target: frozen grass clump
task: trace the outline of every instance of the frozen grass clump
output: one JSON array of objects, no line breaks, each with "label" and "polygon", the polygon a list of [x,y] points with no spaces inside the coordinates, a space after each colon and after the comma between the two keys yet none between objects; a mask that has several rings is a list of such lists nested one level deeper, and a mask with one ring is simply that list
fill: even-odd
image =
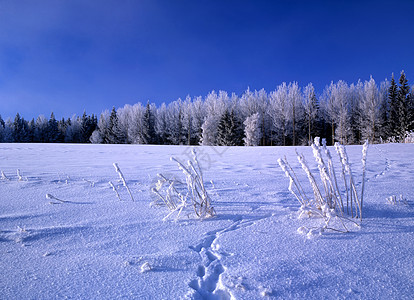
[{"label": "frozen grass clump", "polygon": [[[362,221],[363,201],[365,176],[366,162],[368,145],[367,141],[363,146],[362,153],[362,182],[360,195],[358,194],[350,164],[347,155],[346,148],[338,143],[334,144],[341,166],[340,177],[335,170],[330,152],[326,145],[326,141],[322,140],[323,146],[320,145],[320,139],[316,137],[312,147],[314,157],[318,167],[319,176],[315,176],[312,172],[303,154],[296,153],[300,165],[307,177],[313,193],[313,195],[307,195],[293,169],[286,159],[279,158],[278,162],[285,174],[289,179],[289,190],[301,204],[299,217],[314,217],[323,219],[323,224],[321,227],[313,228],[302,227],[298,229],[299,233],[305,234],[309,237],[314,236],[317,231],[320,235],[326,230],[330,230],[342,232],[349,232],[347,225],[349,222],[359,225],[352,219],[356,218]],[[342,186],[338,179],[342,177]]]},{"label": "frozen grass clump", "polygon": [[211,199],[205,187],[202,170],[198,161],[195,149],[192,149],[192,160],[189,160],[186,165],[175,158],[171,156],[171,160],[177,163],[178,167],[183,173],[185,176],[185,182],[175,178],[169,178],[161,174],[156,174],[159,178],[155,186],[151,191],[158,196],[156,200],[152,202],[152,205],[159,206],[166,206],[170,211],[164,219],[168,218],[168,217],[177,212],[177,219],[184,210],[191,207],[195,214],[198,218],[203,219],[214,216],[216,214],[214,209],[211,204]]},{"label": "frozen grass clump", "polygon": [[389,204],[396,205],[409,205],[407,200],[401,193],[398,197],[395,195],[390,196],[386,198],[386,199]]}]

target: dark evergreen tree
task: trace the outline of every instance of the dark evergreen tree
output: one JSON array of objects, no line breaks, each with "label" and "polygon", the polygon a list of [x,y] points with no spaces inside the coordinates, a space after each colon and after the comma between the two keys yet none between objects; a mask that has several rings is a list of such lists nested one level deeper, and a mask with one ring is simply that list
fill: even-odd
[{"label": "dark evergreen tree", "polygon": [[0,126],[3,128],[5,128],[5,123],[0,114]]},{"label": "dark evergreen tree", "polygon": [[33,117],[32,119],[28,124],[28,141],[30,142],[34,142],[35,136],[35,134],[36,126],[35,121]]},{"label": "dark evergreen tree", "polygon": [[399,120],[398,135],[401,141],[404,137],[405,137],[406,133],[409,129],[409,122],[408,107],[410,87],[408,86],[406,77],[404,71],[402,71],[401,74],[399,81],[400,87],[399,85],[398,94],[398,114]]},{"label": "dark evergreen tree", "polygon": [[398,128],[400,127],[399,114],[398,92],[398,88],[394,78],[394,74],[392,74],[392,76],[389,89],[388,90],[388,105],[389,109],[388,118],[388,130],[389,136],[387,137],[397,136],[398,134]]},{"label": "dark evergreen tree", "polygon": [[151,109],[151,107],[149,101],[147,103],[145,112],[143,118],[143,126],[142,137],[144,144],[154,144],[156,143],[155,120],[154,115]]},{"label": "dark evergreen tree", "polygon": [[409,99],[408,104],[408,130],[411,131],[409,132],[414,131],[414,88],[412,88],[411,92],[408,99]]},{"label": "dark evergreen tree", "polygon": [[109,120],[108,132],[106,136],[105,137],[106,143],[113,144],[122,144],[126,143],[127,139],[126,135],[125,134],[121,129],[119,125],[119,122],[117,112],[115,108],[116,107],[113,107]]},{"label": "dark evergreen tree", "polygon": [[241,123],[235,115],[233,111],[229,112],[227,109],[222,116],[219,122],[217,129],[217,144],[223,146],[237,146],[243,144],[243,129]]},{"label": "dark evergreen tree", "polygon": [[57,120],[56,120],[53,112],[52,111],[51,116],[48,122],[47,131],[47,142],[49,143],[53,143],[57,142],[60,138],[59,134],[60,134]]},{"label": "dark evergreen tree", "polygon": [[4,135],[5,123],[0,114],[0,143],[4,141]]},{"label": "dark evergreen tree", "polygon": [[59,121],[58,122],[58,126],[59,136],[60,140],[57,142],[66,142],[65,136],[66,138],[66,132],[67,124],[65,118],[63,118]]},{"label": "dark evergreen tree", "polygon": [[12,132],[13,141],[17,143],[25,143],[30,141],[29,138],[29,127],[27,121],[20,117],[19,113],[17,113],[13,123],[13,127]]},{"label": "dark evergreen tree", "polygon": [[88,116],[85,111],[83,114],[80,122],[81,126],[80,143],[88,143],[90,142],[90,138],[94,130],[96,129],[97,125],[97,121],[94,116],[95,115],[89,116]]}]

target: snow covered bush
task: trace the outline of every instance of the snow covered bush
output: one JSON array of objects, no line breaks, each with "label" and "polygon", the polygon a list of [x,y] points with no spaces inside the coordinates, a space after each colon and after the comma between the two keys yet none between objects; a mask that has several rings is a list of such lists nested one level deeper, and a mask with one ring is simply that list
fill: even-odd
[{"label": "snow covered bush", "polygon": [[[356,224],[356,222],[346,217],[347,215],[353,218],[358,218],[362,221],[362,210],[366,162],[368,142],[363,145],[362,156],[362,180],[361,193],[358,194],[349,162],[345,147],[336,142],[335,146],[341,165],[341,173],[343,181],[343,187],[338,182],[338,177],[334,168],[331,155],[329,150],[324,139],[322,148],[319,143],[319,138],[315,138],[315,142],[312,146],[313,154],[318,166],[319,176],[319,181],[311,171],[303,154],[297,153],[297,158],[309,181],[313,194],[312,196],[308,196],[286,158],[284,159],[279,158],[278,162],[285,174],[289,179],[289,190],[301,204],[299,217],[317,217],[322,218],[324,222],[321,228],[317,229],[321,233],[325,230],[331,230],[345,232],[349,231],[345,224],[349,221]],[[304,228],[300,227],[297,232],[305,233],[309,236],[315,234],[315,228]],[[338,221],[342,229],[331,226],[334,219]],[[346,190],[344,194],[340,191]]]},{"label": "snow covered bush", "polygon": [[202,170],[198,161],[195,149],[192,149],[192,160],[188,160],[187,165],[172,157],[171,160],[177,162],[179,169],[185,174],[185,184],[181,181],[174,178],[168,178],[162,174],[158,174],[159,179],[156,185],[156,187],[152,188],[152,192],[157,195],[157,199],[151,203],[153,205],[160,206],[166,206],[170,211],[164,220],[177,211],[177,219],[183,210],[191,206],[198,218],[203,219],[214,216],[216,214],[214,209],[211,204],[211,199],[205,187]]}]

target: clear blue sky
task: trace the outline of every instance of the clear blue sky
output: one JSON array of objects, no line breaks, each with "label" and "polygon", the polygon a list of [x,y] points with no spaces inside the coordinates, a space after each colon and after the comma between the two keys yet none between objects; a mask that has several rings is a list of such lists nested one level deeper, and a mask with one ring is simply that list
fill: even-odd
[{"label": "clear blue sky", "polygon": [[40,0],[0,0],[0,114],[4,117],[14,117],[17,111],[27,119],[43,114],[48,118],[53,110],[58,118],[86,112],[100,114],[102,110],[149,100],[158,104],[175,100],[180,97],[205,95],[212,90],[223,90],[240,94],[247,88],[273,90],[282,82],[298,81],[301,87],[312,81],[319,94],[328,83],[342,79],[349,83],[369,79],[370,74],[379,82],[404,69],[411,85],[414,79],[414,1],[310,1],[176,0],[165,1],[151,0]]}]

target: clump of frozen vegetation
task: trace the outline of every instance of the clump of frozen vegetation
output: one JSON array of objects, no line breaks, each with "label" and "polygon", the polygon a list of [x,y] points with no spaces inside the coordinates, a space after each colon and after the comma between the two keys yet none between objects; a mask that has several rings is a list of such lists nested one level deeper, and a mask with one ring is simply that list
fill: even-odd
[{"label": "clump of frozen vegetation", "polygon": [[[133,202],[134,200],[134,199],[130,190],[128,186],[124,176],[117,163],[113,163],[113,165],[120,178],[120,180],[125,188],[126,188],[132,200]],[[110,184],[113,189],[117,194],[117,197],[120,199],[119,195],[112,183],[111,181]]]},{"label": "clump of frozen vegetation", "polygon": [[395,195],[390,196],[386,198],[387,202],[390,204],[395,205],[408,205],[408,202],[406,198],[401,194],[398,197]]},{"label": "clump of frozen vegetation", "polygon": [[[321,234],[326,230],[332,230],[342,232],[349,232],[348,228],[346,224],[350,222],[358,225],[352,218],[357,218],[361,221],[362,220],[364,184],[368,142],[363,145],[362,154],[362,183],[360,196],[358,194],[353,175],[346,151],[344,146],[336,142],[335,146],[341,165],[341,173],[343,181],[343,187],[338,182],[338,177],[334,168],[331,155],[329,150],[326,146],[326,141],[322,140],[323,146],[321,147],[319,138],[315,138],[314,144],[312,145],[313,155],[317,163],[319,174],[319,180],[311,171],[304,156],[296,152],[299,163],[306,174],[313,192],[313,196],[308,196],[297,177],[293,169],[286,159],[279,158],[278,162],[285,174],[289,179],[289,190],[301,204],[299,217],[315,217],[320,218],[324,221],[321,227],[313,228],[302,227],[298,229],[299,233],[306,235],[310,237]],[[336,220],[339,225],[334,225],[332,220]],[[345,193],[340,192],[345,189]]]},{"label": "clump of frozen vegetation", "polygon": [[2,170],[1,173],[1,180],[10,180],[5,174]]},{"label": "clump of frozen vegetation", "polygon": [[180,180],[173,178],[169,178],[161,174],[156,174],[159,178],[154,188],[152,188],[152,192],[157,195],[157,199],[153,201],[151,205],[167,207],[170,211],[164,220],[176,212],[178,218],[183,210],[189,207],[191,207],[198,218],[203,219],[214,216],[216,214],[214,209],[211,204],[211,199],[205,187],[202,170],[198,161],[195,149],[192,149],[192,160],[188,160],[186,165],[175,158],[171,156],[171,160],[176,162],[179,168],[185,174],[185,184]]}]

